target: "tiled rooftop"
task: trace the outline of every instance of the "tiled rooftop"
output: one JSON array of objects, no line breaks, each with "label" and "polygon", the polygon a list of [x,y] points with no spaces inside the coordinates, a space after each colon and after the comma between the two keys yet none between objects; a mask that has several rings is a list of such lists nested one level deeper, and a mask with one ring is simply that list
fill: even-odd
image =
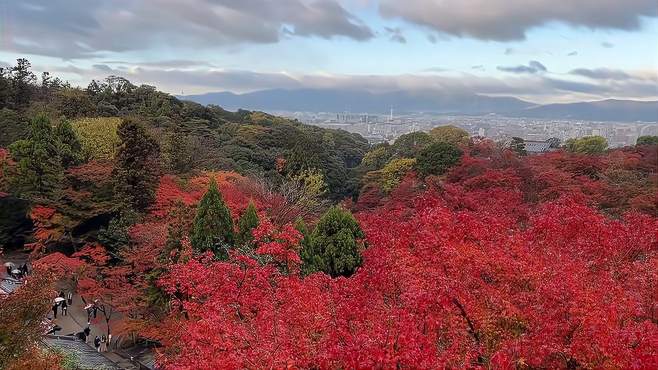
[{"label": "tiled rooftop", "polygon": [[46,336],[42,339],[45,345],[53,349],[61,351],[66,354],[70,354],[74,356],[80,369],[91,369],[95,370],[100,369],[121,369],[117,365],[85,343],[71,337],[57,336]]}]

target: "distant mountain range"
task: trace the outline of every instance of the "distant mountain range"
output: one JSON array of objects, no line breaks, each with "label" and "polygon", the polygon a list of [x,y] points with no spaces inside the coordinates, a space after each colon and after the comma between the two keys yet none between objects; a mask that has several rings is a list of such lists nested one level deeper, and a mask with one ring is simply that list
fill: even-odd
[{"label": "distant mountain range", "polygon": [[364,112],[378,114],[387,114],[391,108],[397,113],[428,112],[469,115],[494,114],[522,117],[606,121],[641,121],[654,122],[658,121],[658,101],[645,102],[639,101],[609,100],[563,104],[538,105],[511,97],[493,97],[475,94],[461,93],[444,93],[433,91],[400,91],[377,94],[363,91],[332,89],[272,89],[240,94],[226,92],[208,93],[200,95],[179,96],[179,98],[196,102],[204,105],[215,104],[229,110],[243,109],[268,111],[315,112]]}]

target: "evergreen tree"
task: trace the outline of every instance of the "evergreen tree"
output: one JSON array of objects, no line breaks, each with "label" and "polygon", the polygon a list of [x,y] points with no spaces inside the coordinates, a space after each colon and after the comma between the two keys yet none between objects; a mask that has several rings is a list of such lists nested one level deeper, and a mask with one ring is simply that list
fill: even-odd
[{"label": "evergreen tree", "polygon": [[214,252],[216,257],[220,259],[228,259],[228,249],[233,246],[234,239],[233,222],[229,210],[223,200],[215,181],[213,180],[210,185],[209,189],[200,201],[194,221],[191,236],[191,242],[194,249],[200,252],[210,251]]},{"label": "evergreen tree", "polygon": [[250,244],[253,240],[252,230],[258,226],[259,221],[255,204],[251,201],[250,201],[247,208],[238,221],[238,231],[237,240],[238,244],[243,245]]},{"label": "evergreen tree", "polygon": [[158,161],[159,148],[155,140],[150,137],[142,125],[131,119],[126,119],[118,128],[118,134],[121,141],[116,158],[116,166],[114,172],[115,182],[115,193],[125,205],[141,211],[145,209],[153,202],[159,174]]},{"label": "evergreen tree", "polygon": [[362,263],[361,249],[363,248],[362,240],[365,236],[356,220],[350,212],[334,205],[320,219],[311,236],[307,247],[302,249],[301,256],[304,264],[303,269],[306,274],[321,271],[326,273],[333,277],[352,275]]},{"label": "evergreen tree", "polygon": [[525,147],[525,143],[524,139],[517,137],[513,137],[509,145],[509,149],[521,156],[523,156],[527,155],[527,152]]},{"label": "evergreen tree", "polygon": [[32,120],[28,138],[14,142],[9,148],[12,157],[17,163],[16,173],[10,179],[11,188],[17,195],[28,198],[38,197],[53,200],[58,199],[63,177],[63,171],[62,162],[58,150],[58,141],[55,136],[49,120],[45,115],[40,115]]},{"label": "evergreen tree", "polygon": [[302,239],[300,243],[303,252],[306,248],[310,248],[310,234],[307,226],[304,220],[301,217],[296,220],[294,224],[294,228],[298,231],[299,231],[303,238]]},{"label": "evergreen tree", "polygon": [[73,165],[79,164],[82,160],[82,147],[69,121],[67,120],[63,120],[56,126],[55,131],[58,147],[58,151],[62,161],[62,165],[66,168]]},{"label": "evergreen tree", "polygon": [[451,167],[458,163],[463,153],[459,148],[452,144],[443,142],[439,142],[430,145],[421,151],[417,158],[416,167],[417,171],[423,176],[434,175],[442,175]]},{"label": "evergreen tree", "polygon": [[188,172],[192,169],[193,163],[193,149],[187,136],[177,132],[167,135],[163,147],[163,158],[169,170],[170,170],[174,173],[179,174]]}]

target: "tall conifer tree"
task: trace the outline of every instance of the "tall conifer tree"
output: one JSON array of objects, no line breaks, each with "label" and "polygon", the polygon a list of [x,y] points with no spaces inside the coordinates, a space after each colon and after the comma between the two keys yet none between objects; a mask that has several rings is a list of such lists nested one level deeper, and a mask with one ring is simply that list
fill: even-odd
[{"label": "tall conifer tree", "polygon": [[251,201],[250,201],[247,208],[240,218],[238,222],[238,227],[239,233],[237,237],[237,240],[240,245],[250,244],[253,240],[252,230],[258,226],[259,221],[255,204]]},{"label": "tall conifer tree", "polygon": [[40,115],[32,120],[28,138],[14,142],[9,148],[12,157],[17,163],[16,173],[10,179],[11,189],[20,196],[28,198],[43,198],[51,200],[57,200],[61,187],[61,182],[63,178],[63,170],[61,158],[58,149],[58,141],[54,134],[50,121],[45,115]]},{"label": "tall conifer tree", "polygon": [[130,206],[139,211],[145,210],[155,199],[155,190],[157,186],[159,171],[158,160],[159,150],[157,142],[149,135],[141,124],[131,119],[126,119],[118,128],[118,133],[121,143],[116,156],[116,166],[114,172],[115,182],[115,194],[126,206]]},{"label": "tall conifer tree", "polygon": [[220,259],[228,259],[228,249],[233,248],[234,238],[233,222],[228,208],[224,202],[216,182],[213,180],[210,185],[209,189],[199,203],[193,225],[191,236],[191,242],[194,249],[200,252],[210,251],[214,252],[215,256]]}]

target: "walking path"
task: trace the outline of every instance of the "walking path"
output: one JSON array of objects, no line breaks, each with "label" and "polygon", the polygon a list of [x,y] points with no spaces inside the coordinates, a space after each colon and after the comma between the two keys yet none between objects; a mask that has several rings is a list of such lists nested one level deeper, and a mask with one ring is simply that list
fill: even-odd
[{"label": "walking path", "polygon": [[[107,327],[101,312],[97,312],[97,319],[93,319],[90,325],[87,324],[87,313],[84,308],[85,304],[77,293],[72,296],[72,304],[67,307],[67,315],[62,315],[61,305],[57,311],[57,318],[53,318],[54,314],[51,309],[46,317],[53,323],[62,328],[54,334],[57,336],[71,336],[83,331],[88,325],[91,331],[87,341],[87,345],[94,350],[96,350],[93,343],[95,336],[107,335]],[[108,346],[108,351],[101,354],[122,369],[139,369],[139,365],[129,359],[122,356],[114,351],[116,343],[116,335]],[[13,262],[18,266],[27,261],[28,255],[24,253],[17,252],[3,255],[0,262]],[[119,317],[119,313],[114,313],[109,327],[113,330],[113,322]],[[0,271],[0,278],[7,274],[3,267]],[[65,288],[61,291],[67,292]]]}]

